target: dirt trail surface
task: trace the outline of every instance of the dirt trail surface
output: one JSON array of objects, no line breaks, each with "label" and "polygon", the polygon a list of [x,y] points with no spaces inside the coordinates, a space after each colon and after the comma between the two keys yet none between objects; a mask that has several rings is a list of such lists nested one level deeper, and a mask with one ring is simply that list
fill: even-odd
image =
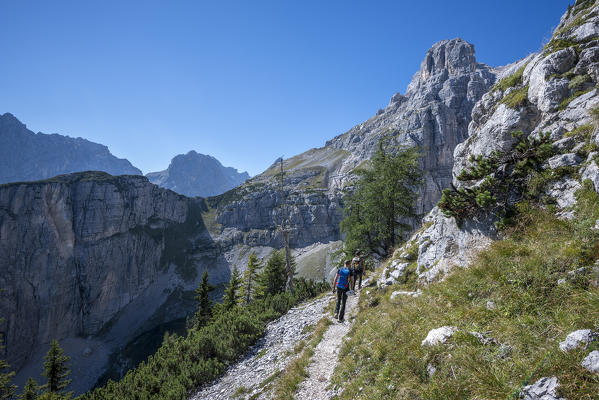
[{"label": "dirt trail surface", "polygon": [[277,371],[282,370],[293,357],[293,348],[300,341],[310,336],[311,332],[305,333],[305,327],[316,324],[326,313],[325,308],[334,299],[330,294],[320,298],[293,308],[286,314],[268,324],[265,336],[259,340],[241,360],[229,368],[222,377],[208,385],[203,387],[189,399],[194,400],[223,400],[233,398],[243,399],[263,391],[264,386],[263,382]]},{"label": "dirt trail surface", "polygon": [[338,354],[344,339],[349,331],[354,318],[357,312],[358,294],[348,297],[346,305],[346,314],[344,323],[334,322],[325,333],[321,341],[317,346],[308,368],[308,377],[302,382],[298,391],[295,396],[296,399],[327,400],[337,393],[333,390],[327,390],[332,376],[338,362]]}]

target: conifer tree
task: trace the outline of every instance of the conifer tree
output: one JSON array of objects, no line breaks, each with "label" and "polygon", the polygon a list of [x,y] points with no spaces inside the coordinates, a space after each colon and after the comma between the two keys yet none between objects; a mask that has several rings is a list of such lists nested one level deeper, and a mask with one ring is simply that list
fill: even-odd
[{"label": "conifer tree", "polygon": [[201,282],[195,292],[195,299],[198,304],[198,309],[196,312],[187,323],[187,328],[189,329],[202,326],[212,317],[212,303],[209,298],[210,293],[216,288],[208,283],[208,272],[204,271]]},{"label": "conifer tree", "polygon": [[249,257],[247,268],[243,276],[243,285],[241,288],[241,292],[240,297],[242,298],[245,305],[249,304],[255,292],[255,282],[257,273],[261,266],[261,263],[255,253],[251,253]]},{"label": "conifer tree", "polygon": [[[9,399],[14,395],[15,385],[11,385],[11,381],[15,373],[9,371],[9,364],[4,360],[0,360],[0,400]],[[0,351],[3,348],[2,343],[2,339],[0,336]],[[0,319],[0,323],[3,321]]]},{"label": "conifer tree", "polygon": [[356,169],[356,174],[360,177],[354,186],[353,191],[346,196],[345,217],[341,224],[341,231],[346,234],[346,246],[348,251],[353,253],[357,248],[378,253],[382,256],[386,255],[398,241],[401,236],[410,227],[400,221],[414,216],[413,206],[416,199],[416,189],[421,183],[422,175],[419,163],[419,152],[414,148],[400,148],[394,153],[388,152],[381,141],[367,168]]},{"label": "conifer tree", "polygon": [[43,377],[44,375],[47,379],[47,383],[41,387],[47,392],[54,393],[62,393],[72,381],[68,378],[70,371],[68,364],[67,364],[71,357],[66,356],[56,340],[53,340],[50,348],[45,357]]},{"label": "conifer tree", "polygon": [[225,290],[223,301],[223,309],[226,311],[233,309],[237,305],[239,298],[239,291],[241,284],[241,279],[240,274],[236,266],[233,269],[230,280]]},{"label": "conifer tree", "polygon": [[287,271],[285,253],[281,250],[273,250],[262,272],[257,277],[257,289],[256,293],[258,298],[263,298],[280,293],[285,291],[288,276]]},{"label": "conifer tree", "polygon": [[23,393],[19,396],[19,400],[37,400],[39,395],[39,387],[36,381],[31,377],[29,377],[25,385]]}]

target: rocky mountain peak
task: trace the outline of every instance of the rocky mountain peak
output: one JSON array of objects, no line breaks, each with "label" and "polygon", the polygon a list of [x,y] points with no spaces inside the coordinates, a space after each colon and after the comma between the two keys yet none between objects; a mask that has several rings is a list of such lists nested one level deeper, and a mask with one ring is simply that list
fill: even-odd
[{"label": "rocky mountain peak", "polygon": [[6,128],[14,126],[19,127],[25,128],[26,126],[20,121],[12,114],[7,112],[8,113],[0,114],[0,127],[6,127]]},{"label": "rocky mountain peak", "polygon": [[217,195],[235,187],[247,180],[249,176],[247,172],[238,173],[237,169],[230,167],[225,167],[215,158],[209,155],[201,154],[191,149],[188,153],[175,156],[166,170],[157,172],[148,173],[146,176],[152,183],[188,196],[200,196],[204,197]]},{"label": "rocky mountain peak", "polygon": [[436,43],[427,51],[424,59],[421,64],[420,70],[413,77],[407,91],[409,93],[413,93],[419,90],[423,85],[430,84],[438,84],[443,82],[450,78],[466,75],[475,72],[478,66],[476,60],[474,46],[459,37],[454,39],[443,40]]}]

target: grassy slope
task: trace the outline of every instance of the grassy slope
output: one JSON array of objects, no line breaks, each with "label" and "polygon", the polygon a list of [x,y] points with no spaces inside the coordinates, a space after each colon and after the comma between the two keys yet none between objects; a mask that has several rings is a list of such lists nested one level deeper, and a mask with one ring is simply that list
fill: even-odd
[{"label": "grassy slope", "polygon": [[[581,368],[580,363],[590,350],[599,348],[599,344],[593,343],[588,350],[578,350],[564,355],[557,345],[572,330],[588,328],[599,330],[599,273],[592,272],[572,278],[567,272],[577,268],[592,265],[599,256],[599,234],[591,229],[599,215],[599,197],[586,182],[585,189],[578,192],[579,203],[576,220],[560,221],[549,212],[521,205],[516,225],[506,229],[506,237],[482,253],[470,268],[455,271],[443,281],[425,288],[422,297],[390,300],[390,292],[400,287],[385,291],[371,290],[370,295],[361,297],[359,316],[350,334],[352,338],[340,352],[341,360],[332,384],[345,387],[341,399],[366,398],[370,400],[387,398],[416,399],[504,399],[515,398],[523,385],[545,376],[557,375],[561,385],[560,394],[569,399],[599,399],[599,377]],[[482,332],[497,340],[498,344],[483,345],[468,333],[458,333],[444,345],[424,348],[420,344],[430,329],[452,324],[465,332],[474,331]],[[430,362],[438,371],[430,378],[426,371]],[[497,308],[490,310],[486,307],[487,301],[494,301]],[[568,279],[564,285],[556,284],[561,277]]]}]

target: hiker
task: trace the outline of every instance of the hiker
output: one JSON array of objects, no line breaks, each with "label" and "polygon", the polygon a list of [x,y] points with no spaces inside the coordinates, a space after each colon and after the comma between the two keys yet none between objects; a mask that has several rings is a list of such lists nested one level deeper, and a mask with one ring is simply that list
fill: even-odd
[{"label": "hiker", "polygon": [[336,291],[337,295],[337,300],[335,310],[335,317],[339,322],[343,322],[344,318],[345,309],[347,298],[347,293],[352,285],[353,283],[353,275],[350,266],[351,260],[346,260],[343,267],[338,270],[335,279],[333,287],[333,291],[337,290]]},{"label": "hiker", "polygon": [[361,251],[357,249],[355,256],[352,260],[352,264],[353,276],[354,276],[352,290],[355,290],[355,285],[359,277],[358,289],[361,289],[362,279],[363,275],[365,272],[365,265],[364,260],[361,256]]}]

